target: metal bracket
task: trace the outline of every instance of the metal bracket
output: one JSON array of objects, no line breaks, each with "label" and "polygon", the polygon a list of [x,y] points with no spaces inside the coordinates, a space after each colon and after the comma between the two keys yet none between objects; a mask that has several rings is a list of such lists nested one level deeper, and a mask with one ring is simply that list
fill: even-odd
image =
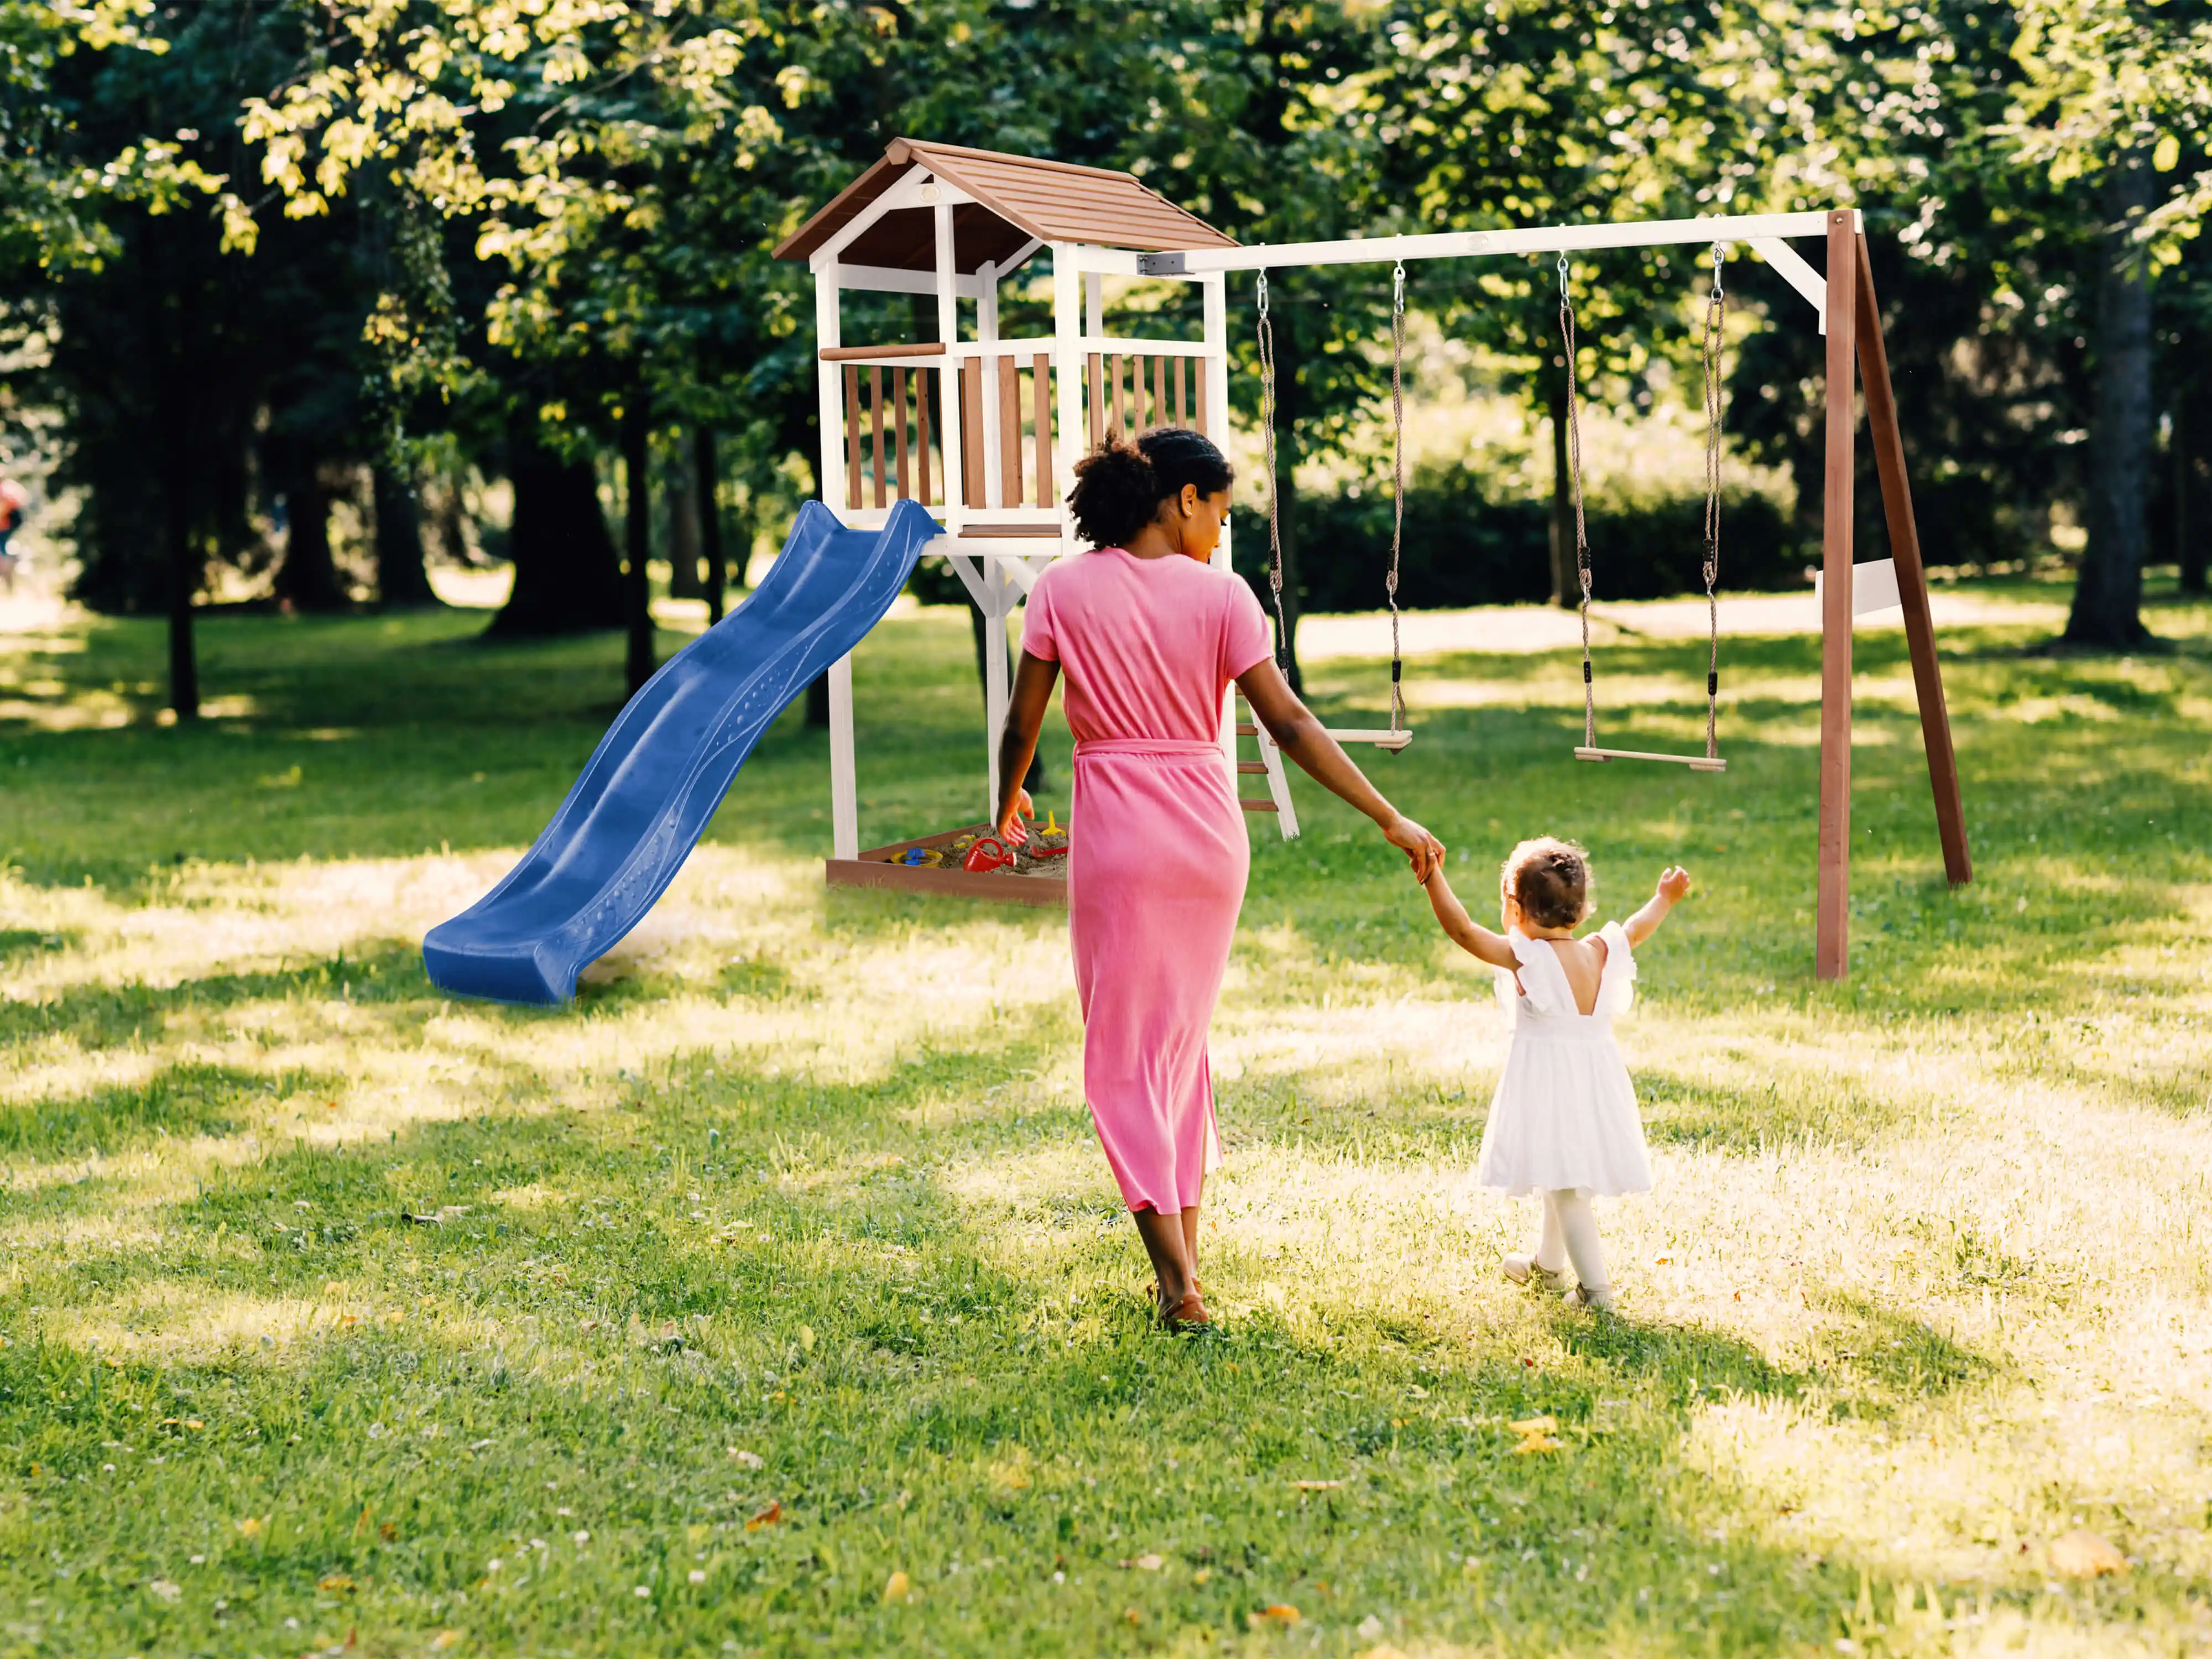
[{"label": "metal bracket", "polygon": [[1186,252],[1180,250],[1138,253],[1136,261],[1139,274],[1147,276],[1179,276],[1186,274]]}]

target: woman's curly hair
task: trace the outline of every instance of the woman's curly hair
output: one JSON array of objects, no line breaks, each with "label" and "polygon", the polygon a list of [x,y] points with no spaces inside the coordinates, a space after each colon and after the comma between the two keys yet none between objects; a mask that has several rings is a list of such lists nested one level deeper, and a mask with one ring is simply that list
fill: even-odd
[{"label": "woman's curly hair", "polygon": [[1547,836],[1522,842],[1515,847],[1501,866],[1501,896],[1518,901],[1522,915],[1537,927],[1570,928],[1579,925],[1591,913],[1595,884],[1586,850],[1577,844]]},{"label": "woman's curly hair", "polygon": [[1221,451],[1205,434],[1183,428],[1157,428],[1131,441],[1110,434],[1075,465],[1075,482],[1068,498],[1080,535],[1095,548],[1122,547],[1157,516],[1161,502],[1178,495],[1186,484],[1194,485],[1202,497],[1229,489],[1234,471]]}]

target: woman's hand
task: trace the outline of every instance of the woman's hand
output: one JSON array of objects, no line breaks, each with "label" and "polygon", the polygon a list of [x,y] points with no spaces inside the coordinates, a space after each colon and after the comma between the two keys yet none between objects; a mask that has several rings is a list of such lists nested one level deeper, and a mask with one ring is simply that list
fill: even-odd
[{"label": "woman's hand", "polygon": [[1407,854],[1416,881],[1425,883],[1431,872],[1443,865],[1446,848],[1425,828],[1401,815],[1395,815],[1382,830],[1388,841]]},{"label": "woman's hand", "polygon": [[1034,819],[1033,802],[1027,790],[1018,787],[997,828],[997,836],[1009,848],[1024,844],[1029,834],[1019,821],[1024,818]]}]

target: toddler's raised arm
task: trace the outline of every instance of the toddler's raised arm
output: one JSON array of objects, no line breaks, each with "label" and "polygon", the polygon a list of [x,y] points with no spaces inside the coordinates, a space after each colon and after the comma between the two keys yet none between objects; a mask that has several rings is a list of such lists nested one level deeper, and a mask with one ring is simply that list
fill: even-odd
[{"label": "toddler's raised arm", "polygon": [[1675,903],[1691,890],[1692,881],[1686,870],[1680,866],[1670,866],[1660,876],[1652,897],[1627,921],[1624,929],[1632,947],[1638,947],[1653,934]]},{"label": "toddler's raised arm", "polygon": [[1513,969],[1518,963],[1509,942],[1504,936],[1474,921],[1450,888],[1440,860],[1429,874],[1424,884],[1437,920],[1448,935],[1463,949],[1492,966]]}]

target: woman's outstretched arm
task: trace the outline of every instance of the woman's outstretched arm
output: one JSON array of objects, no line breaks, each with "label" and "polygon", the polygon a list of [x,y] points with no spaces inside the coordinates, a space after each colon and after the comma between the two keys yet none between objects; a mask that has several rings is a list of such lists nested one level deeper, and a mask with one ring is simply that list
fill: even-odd
[{"label": "woman's outstretched arm", "polygon": [[1060,670],[1058,661],[1043,659],[1024,651],[1020,654],[1006,721],[1000,739],[1000,792],[994,819],[1000,839],[1018,845],[1027,839],[1019,820],[1024,815],[1034,816],[1022,780],[1026,778]]},{"label": "woman's outstretched arm", "polygon": [[1444,848],[1429,831],[1398,813],[1288,686],[1274,660],[1264,658],[1237,679],[1257,720],[1283,751],[1312,778],[1376,822],[1391,844],[1407,853],[1416,879],[1423,881],[1443,860]]}]

